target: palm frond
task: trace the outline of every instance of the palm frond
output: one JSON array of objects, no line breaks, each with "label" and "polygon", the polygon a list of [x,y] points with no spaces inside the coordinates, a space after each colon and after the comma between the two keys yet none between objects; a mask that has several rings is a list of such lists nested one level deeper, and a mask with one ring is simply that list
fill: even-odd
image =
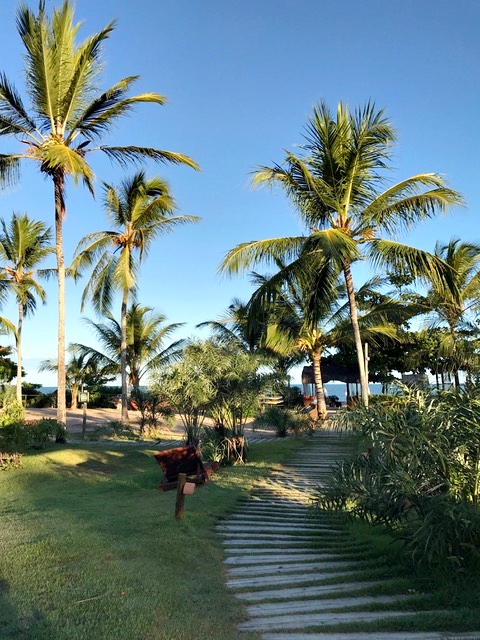
[{"label": "palm frond", "polygon": [[306,240],[304,236],[297,237],[275,238],[266,240],[246,242],[239,245],[227,253],[219,267],[219,271],[231,274],[236,274],[244,270],[251,268],[255,265],[264,262],[267,264],[275,264],[278,259],[284,262],[289,262],[297,257],[298,254]]},{"label": "palm frond", "polygon": [[[112,160],[116,162],[123,167],[127,167],[130,162],[143,162],[148,159],[163,163],[184,164],[199,171],[199,165],[192,159],[186,155],[174,152],[145,147],[130,146],[124,147],[101,146],[97,148],[102,151]],[[95,150],[93,149],[87,149],[88,152]]]},{"label": "palm frond", "polygon": [[126,93],[139,76],[131,76],[121,80],[92,101],[77,120],[71,124],[70,133],[67,142],[72,141],[77,135],[81,134],[88,140],[98,139],[103,134],[110,129],[113,123],[119,118],[129,113],[138,103],[147,102],[163,105],[166,101],[165,97],[155,93],[146,93],[130,97],[124,97]]},{"label": "palm frond", "polygon": [[375,267],[383,268],[387,266],[401,273],[408,273],[413,278],[425,282],[433,282],[442,287],[447,287],[454,296],[458,295],[454,272],[448,264],[437,256],[428,252],[391,240],[375,240],[370,243],[372,260]]}]

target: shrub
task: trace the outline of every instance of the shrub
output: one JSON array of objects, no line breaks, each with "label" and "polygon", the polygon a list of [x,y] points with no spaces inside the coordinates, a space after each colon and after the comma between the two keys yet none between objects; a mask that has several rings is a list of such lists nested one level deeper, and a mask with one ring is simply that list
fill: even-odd
[{"label": "shrub", "polygon": [[93,441],[106,440],[138,440],[139,436],[137,432],[133,430],[130,426],[125,424],[118,420],[114,420],[100,426],[96,427],[93,431],[88,434],[88,439]]},{"label": "shrub", "polygon": [[59,423],[55,419],[44,418],[38,421],[19,421],[0,426],[0,447],[8,451],[13,451],[24,450],[30,447],[37,448],[43,448],[58,436],[61,430]]},{"label": "shrub", "polygon": [[227,451],[225,439],[217,428],[213,427],[204,427],[200,437],[200,448],[203,459],[209,461],[223,463],[227,460]]},{"label": "shrub", "polygon": [[312,423],[308,416],[296,409],[286,409],[276,406],[267,406],[261,413],[257,415],[254,421],[254,428],[263,427],[270,427],[274,429],[276,433],[276,437],[285,437],[289,432],[293,432],[296,436],[302,433],[310,433],[312,430]]},{"label": "shrub", "polygon": [[28,433],[28,439],[29,445],[38,448],[43,448],[50,442],[55,439],[60,435],[63,434],[63,430],[60,424],[55,419],[49,418],[43,418],[38,421],[30,421],[24,423]]},{"label": "shrub", "polygon": [[17,452],[13,453],[1,452],[0,450],[0,470],[10,470],[21,466],[21,461],[22,455]]},{"label": "shrub", "polygon": [[0,426],[11,424],[22,421],[25,415],[25,411],[22,404],[18,402],[15,396],[13,387],[6,387],[3,397],[3,408],[0,414]]}]

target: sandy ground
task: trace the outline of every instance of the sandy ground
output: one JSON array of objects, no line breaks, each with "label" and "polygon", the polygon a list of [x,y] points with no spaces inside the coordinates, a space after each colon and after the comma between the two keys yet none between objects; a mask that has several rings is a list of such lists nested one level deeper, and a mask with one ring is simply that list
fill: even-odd
[{"label": "sandy ground", "polygon": [[[114,420],[120,420],[121,416],[121,407],[114,409],[93,409],[87,408],[85,417],[87,433],[97,427]],[[79,434],[82,430],[84,415],[83,409],[81,408],[75,410],[67,409],[67,432],[71,434]],[[183,436],[184,432],[183,426],[179,417],[174,425],[170,427],[163,424],[160,428],[161,437],[167,439],[179,439]],[[42,418],[56,418],[56,408],[26,408],[26,420],[38,420]],[[129,410],[129,421],[132,426],[136,426],[140,418],[139,411]],[[253,433],[251,422],[246,425],[246,433]],[[258,436],[264,432],[268,433],[270,430],[258,429],[254,431]]]}]

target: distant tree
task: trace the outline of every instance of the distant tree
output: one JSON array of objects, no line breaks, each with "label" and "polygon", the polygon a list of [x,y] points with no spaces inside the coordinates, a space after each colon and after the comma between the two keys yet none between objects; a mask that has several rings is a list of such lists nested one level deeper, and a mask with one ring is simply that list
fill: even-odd
[{"label": "distant tree", "polygon": [[[147,179],[144,172],[140,171],[122,183],[119,189],[105,184],[105,207],[107,216],[115,229],[90,234],[81,240],[76,250],[72,268],[75,274],[93,265],[92,273],[83,293],[82,310],[86,300],[91,299],[98,314],[111,312],[113,301],[113,293],[117,291],[121,292],[121,311],[120,315],[121,341],[122,420],[128,421],[127,352],[127,311],[130,297],[135,298],[138,285],[138,273],[140,265],[156,237],[186,223],[198,221],[196,217],[184,215],[174,216],[175,205],[167,184],[159,178]],[[134,373],[130,367],[130,377]]]},{"label": "distant tree", "polygon": [[[78,403],[78,393],[83,387],[98,386],[105,384],[114,379],[113,371],[111,366],[107,364],[102,367],[95,358],[90,355],[85,354],[75,355],[75,349],[70,346],[69,349],[71,355],[66,367],[66,383],[71,393],[71,409],[77,409]],[[55,372],[59,369],[56,360],[45,360],[40,363],[39,372],[50,371],[48,372]]]},{"label": "distant tree", "polygon": [[434,254],[451,267],[455,286],[455,295],[445,284],[434,279],[429,284],[429,291],[424,300],[425,307],[429,312],[430,321],[427,325],[431,328],[444,327],[448,330],[443,332],[438,355],[447,359],[450,364],[455,384],[459,386],[459,370],[468,369],[472,353],[468,345],[470,341],[478,336],[478,326],[476,321],[480,307],[480,244],[468,242],[461,242],[458,238],[454,238],[445,244],[437,242]]},{"label": "distant tree", "polygon": [[18,316],[15,339],[17,355],[17,366],[16,397],[18,402],[22,403],[22,344],[23,322],[26,315],[35,311],[38,297],[44,304],[47,297],[43,288],[35,278],[39,264],[56,251],[51,246],[51,232],[43,222],[30,219],[27,214],[14,214],[8,224],[2,217],[0,221],[2,232],[0,236],[0,270],[8,282],[17,302]]},{"label": "distant tree", "polygon": [[[161,314],[154,313],[151,308],[134,304],[128,309],[126,321],[127,350],[126,352],[128,384],[138,389],[145,375],[165,366],[180,358],[184,341],[180,340],[175,341],[166,346],[165,342],[176,329],[184,323],[165,324],[166,317]],[[96,323],[89,319],[85,320],[100,344],[101,350],[79,343],[73,343],[71,347],[74,353],[91,358],[98,366],[109,367],[108,371],[115,372],[118,376],[121,371],[121,359],[122,329],[120,324],[111,314],[107,314],[105,323]]]}]

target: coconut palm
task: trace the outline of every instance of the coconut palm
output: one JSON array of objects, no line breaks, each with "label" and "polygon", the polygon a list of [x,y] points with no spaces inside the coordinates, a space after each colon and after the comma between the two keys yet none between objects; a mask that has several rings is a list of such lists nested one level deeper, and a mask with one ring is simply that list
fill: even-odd
[{"label": "coconut palm", "polygon": [[134,146],[106,146],[101,143],[103,137],[110,131],[120,118],[130,113],[137,104],[145,102],[163,105],[166,98],[156,93],[144,93],[133,96],[127,95],[139,76],[126,77],[104,91],[99,90],[97,80],[102,68],[102,46],[114,28],[113,22],[77,45],[76,38],[81,25],[74,23],[74,6],[67,0],[48,18],[45,11],[45,0],[40,0],[37,15],[22,3],[17,13],[17,28],[25,49],[26,88],[31,102],[30,112],[25,106],[20,95],[4,74],[0,74],[0,136],[10,136],[22,143],[18,151],[0,155],[0,178],[5,184],[17,180],[21,163],[26,160],[36,162],[41,172],[52,179],[54,188],[55,239],[58,285],[58,400],[57,421],[64,426],[66,421],[65,382],[65,264],[63,246],[63,223],[66,213],[66,182],[72,177],[76,185],[80,179],[93,194],[94,174],[87,160],[87,154],[99,150],[121,165],[150,158],[156,161],[189,164],[192,168],[197,166],[189,157],[180,154],[151,148]]},{"label": "coconut palm", "polygon": [[430,283],[429,292],[424,300],[424,304],[430,311],[431,321],[429,327],[446,327],[447,331],[443,335],[440,347],[439,355],[445,357],[452,364],[455,384],[458,388],[459,384],[458,370],[472,359],[471,350],[466,350],[465,337],[476,335],[478,329],[475,319],[480,306],[480,245],[476,243],[462,242],[457,238],[452,238],[448,243],[444,244],[437,242],[435,248],[435,255],[451,266],[457,295],[452,294],[451,290],[442,283],[434,280]]},{"label": "coconut palm", "polygon": [[122,391],[122,419],[128,421],[127,352],[127,310],[130,296],[135,297],[137,290],[137,277],[141,262],[147,255],[153,241],[158,235],[166,233],[183,224],[198,221],[197,217],[185,215],[174,216],[175,204],[167,184],[159,178],[147,179],[143,171],[139,171],[134,176],[123,181],[119,189],[105,183],[105,208],[107,216],[114,229],[90,234],[83,238],[77,247],[71,271],[76,274],[93,265],[93,270],[82,297],[82,311],[86,300],[91,299],[95,308],[98,313],[110,312],[113,302],[113,294],[117,291],[121,292],[121,369]]},{"label": "coconut palm", "polygon": [[[114,367],[110,364],[99,364],[95,358],[90,354],[83,354],[77,355],[75,348],[70,345],[68,351],[72,354],[66,366],[66,383],[71,393],[71,409],[77,409],[77,400],[79,390],[85,385],[89,386],[93,384],[104,384],[114,379],[116,372]],[[58,364],[56,360],[45,360],[40,363],[39,372],[49,371],[55,373],[58,369]]]},{"label": "coconut palm", "polygon": [[[161,314],[154,313],[151,308],[134,304],[128,310],[126,318],[126,339],[127,345],[126,356],[128,383],[138,390],[142,379],[147,373],[167,365],[179,358],[183,347],[183,340],[177,340],[165,347],[165,340],[184,323],[165,324],[166,317]],[[86,319],[87,324],[92,330],[101,346],[101,351],[87,345],[74,343],[70,346],[76,354],[91,357],[100,367],[110,366],[117,374],[121,374],[122,338],[122,325],[110,314],[106,314],[107,322],[103,323],[96,323],[90,319]]]},{"label": "coconut palm", "polygon": [[18,311],[18,317],[15,337],[17,354],[17,373],[16,392],[17,402],[22,403],[22,340],[23,322],[26,315],[35,311],[38,297],[44,304],[47,297],[43,288],[35,278],[36,267],[55,250],[50,246],[51,240],[51,231],[43,222],[31,220],[27,214],[14,214],[8,224],[4,219],[0,220],[2,231],[0,235],[0,260],[3,264],[0,270],[10,284],[11,291],[15,294]]},{"label": "coconut palm", "polygon": [[399,230],[410,227],[419,221],[462,201],[460,195],[447,187],[439,174],[423,173],[403,180],[383,190],[383,171],[388,169],[395,132],[382,111],[370,103],[352,113],[343,103],[339,104],[334,116],[323,101],[315,108],[306,128],[301,156],[286,152],[284,166],[260,167],[254,175],[253,184],[280,185],[294,205],[306,230],[306,235],[242,243],[228,252],[221,265],[221,269],[230,273],[236,273],[262,261],[282,260],[287,263],[301,255],[321,250],[337,262],[343,271],[356,347],[363,401],[368,405],[368,387],[351,264],[365,256],[371,258],[379,267],[388,264],[396,270],[408,273],[414,278],[428,274],[435,279],[448,277],[448,269],[438,257],[394,240]]}]

